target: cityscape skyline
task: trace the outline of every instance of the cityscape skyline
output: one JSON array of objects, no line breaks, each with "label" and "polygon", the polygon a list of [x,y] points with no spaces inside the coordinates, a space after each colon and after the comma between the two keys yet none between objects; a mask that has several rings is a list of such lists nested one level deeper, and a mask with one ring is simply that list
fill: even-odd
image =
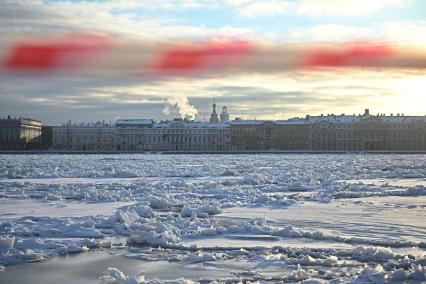
[{"label": "cityscape skyline", "polygon": [[[149,117],[141,113],[139,116],[116,116],[112,119],[105,119],[101,117],[95,117],[91,120],[83,120],[74,118],[70,118],[62,120],[57,119],[55,123],[51,123],[38,117],[34,117],[27,114],[21,114],[23,115],[8,113],[0,113],[0,119],[28,119],[40,121],[43,125],[50,126],[58,126],[70,123],[76,125],[93,124],[100,122],[107,124],[114,124],[117,120],[136,119],[152,119],[155,121],[172,121],[178,119],[200,122],[209,122],[211,115],[211,104],[209,104],[210,109],[202,113],[198,113],[195,117],[181,116],[177,110],[168,114],[163,113],[157,116]],[[426,116],[426,113],[422,114],[409,113],[389,111],[385,112],[379,112],[371,111],[370,108],[358,108],[357,111],[351,113],[339,112],[306,113],[299,115],[290,115],[287,117],[280,117],[276,116],[270,117],[262,117],[255,114],[249,115],[241,115],[233,114],[226,105],[218,105],[218,116],[221,112],[223,107],[227,107],[229,117],[229,121],[236,120],[247,120],[270,121],[275,121],[297,119],[303,119],[309,116],[361,116],[365,114],[361,111],[369,110],[372,116],[403,116]]]},{"label": "cityscape skyline", "polygon": [[[256,67],[251,72],[207,74],[200,76],[157,78],[141,75],[88,76],[83,74],[73,73],[50,77],[38,74],[22,75],[0,73],[0,113],[34,117],[53,125],[77,117],[83,121],[93,121],[100,117],[108,121],[121,117],[152,117],[158,119],[169,113],[171,118],[179,113],[207,115],[212,98],[232,109],[232,115],[262,119],[282,119],[309,114],[332,113],[356,113],[361,109],[369,107],[380,113],[391,111],[416,115],[424,115],[426,81],[424,69],[402,69],[361,68],[308,70],[282,70],[266,73]],[[219,38],[235,39],[274,46],[296,43],[307,44],[319,43],[334,44],[362,41],[384,42],[391,46],[425,48],[426,42],[424,36],[426,29],[424,2],[419,0],[363,1],[304,0],[290,1],[263,0],[259,1],[240,0],[236,1],[164,1],[161,5],[145,1],[68,1],[64,0],[38,1],[9,1],[1,4],[0,31],[4,39],[4,51],[0,56],[0,62],[7,53],[7,39],[19,39],[41,35],[57,35],[79,32],[103,33],[119,39],[161,40],[171,42],[183,41],[206,42]]]},{"label": "cityscape skyline", "polygon": [[87,283],[201,283],[426,283],[426,63],[426,0],[0,0],[0,283],[64,284]]}]

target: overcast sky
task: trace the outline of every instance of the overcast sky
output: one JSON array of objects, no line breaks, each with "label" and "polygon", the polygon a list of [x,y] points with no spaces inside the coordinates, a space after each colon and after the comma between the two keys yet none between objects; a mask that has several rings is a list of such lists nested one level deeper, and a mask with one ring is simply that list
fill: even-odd
[{"label": "overcast sky", "polygon": [[[350,114],[363,112],[364,108],[370,108],[372,113],[400,113],[418,115],[426,115],[426,78],[424,70],[373,70],[351,69],[335,71],[298,71],[263,74],[250,73],[238,74],[219,74],[203,77],[170,78],[159,80],[129,76],[91,77],[75,75],[49,78],[41,76],[18,76],[10,74],[0,74],[0,115],[25,116],[39,119],[49,125],[59,124],[68,120],[83,121],[114,120],[118,118],[146,118],[163,119],[175,117],[185,113],[196,114],[199,119],[209,116],[212,101],[214,97],[219,107],[226,105],[232,117],[267,119],[282,119],[309,114],[345,113]],[[170,0],[63,1],[47,0],[12,1],[3,0],[0,4],[0,39],[38,34],[55,34],[73,31],[98,31],[116,36],[155,40],[207,40],[213,38],[235,38],[274,44],[318,42],[327,43],[369,39],[426,48],[426,0],[358,0],[354,1],[336,0]]]}]

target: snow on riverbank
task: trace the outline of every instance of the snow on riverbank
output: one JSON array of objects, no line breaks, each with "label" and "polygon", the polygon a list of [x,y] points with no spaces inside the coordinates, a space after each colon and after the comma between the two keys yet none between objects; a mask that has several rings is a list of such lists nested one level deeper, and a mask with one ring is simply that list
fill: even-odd
[{"label": "snow on riverbank", "polygon": [[[283,281],[322,281],[333,280],[374,282],[425,280],[426,220],[426,157],[422,155],[169,155],[41,155],[3,155],[0,164],[0,205],[0,238],[0,262],[7,274],[8,265],[34,261],[64,254],[106,249],[128,251],[127,256],[148,261],[167,261],[199,266],[201,270],[212,267],[232,271],[229,267],[242,266],[233,279]],[[112,267],[102,278],[104,282],[135,283],[153,282],[137,272],[128,275]],[[187,275],[186,280],[199,280]],[[244,266],[250,270],[255,273],[244,272]]]}]

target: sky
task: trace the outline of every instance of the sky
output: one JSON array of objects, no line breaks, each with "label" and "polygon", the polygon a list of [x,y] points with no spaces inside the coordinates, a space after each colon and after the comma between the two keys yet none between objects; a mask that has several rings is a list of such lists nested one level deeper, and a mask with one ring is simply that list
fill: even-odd
[{"label": "sky", "polygon": [[[355,68],[340,70],[287,70],[264,73],[251,71],[191,77],[174,77],[158,80],[141,76],[116,75],[112,77],[73,75],[52,77],[28,76],[0,73],[0,116],[9,115],[36,118],[48,125],[56,125],[68,121],[113,121],[118,118],[153,118],[157,120],[192,115],[201,120],[209,117],[214,98],[219,108],[226,105],[231,116],[249,119],[285,119],[298,116],[326,114],[360,114],[368,107],[371,113],[426,115],[426,74],[424,70],[410,69],[378,69]],[[236,39],[273,45],[323,43],[330,44],[363,40],[383,41],[400,46],[412,46],[426,50],[426,0],[257,0],[157,0],[75,1],[51,0],[18,0],[14,1],[2,0],[0,4],[0,44],[7,39],[31,35],[51,35],[77,31],[94,31],[108,34],[116,38],[156,41],[205,41],[225,38]],[[3,50],[0,54],[0,60],[7,51]]]}]

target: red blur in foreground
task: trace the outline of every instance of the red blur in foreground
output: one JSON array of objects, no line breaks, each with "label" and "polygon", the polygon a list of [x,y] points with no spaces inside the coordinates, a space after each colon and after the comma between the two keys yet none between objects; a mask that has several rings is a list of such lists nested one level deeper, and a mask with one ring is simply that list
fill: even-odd
[{"label": "red blur in foreground", "polygon": [[163,73],[185,71],[190,71],[208,68],[212,69],[217,68],[232,67],[232,64],[238,64],[238,60],[254,52],[254,47],[245,42],[226,42],[224,43],[209,43],[196,46],[190,46],[186,47],[178,46],[174,46],[167,48],[164,53],[160,53],[158,60],[152,65],[152,69],[159,73]]},{"label": "red blur in foreground", "polygon": [[45,42],[24,42],[16,44],[12,49],[11,53],[5,64],[8,69],[17,70],[35,70],[46,71],[60,67],[67,68],[74,67],[82,64],[85,58],[92,56],[100,52],[105,51],[109,44],[104,38],[102,38],[91,36],[75,36],[63,39],[63,41]]},{"label": "red blur in foreground", "polygon": [[216,72],[220,71],[237,72],[276,72],[297,69],[309,69],[321,67],[369,67],[392,68],[426,68],[426,50],[417,50],[382,44],[356,42],[343,45],[270,45],[266,46],[242,41],[232,41],[228,40],[203,43],[171,43],[126,41],[113,40],[109,37],[105,36],[82,34],[74,34],[68,36],[20,40],[6,43],[5,56],[0,58],[0,69],[2,73],[13,72],[18,75],[17,71],[51,74],[53,72],[60,71],[99,75],[108,75],[140,73],[160,76],[170,74],[177,75],[207,71]]},{"label": "red blur in foreground", "polygon": [[315,50],[306,54],[305,62],[301,65],[315,67],[334,67],[357,66],[381,66],[381,60],[391,57],[397,53],[389,46],[370,44],[366,44],[352,44],[345,48],[345,47],[334,50],[324,49]]}]

